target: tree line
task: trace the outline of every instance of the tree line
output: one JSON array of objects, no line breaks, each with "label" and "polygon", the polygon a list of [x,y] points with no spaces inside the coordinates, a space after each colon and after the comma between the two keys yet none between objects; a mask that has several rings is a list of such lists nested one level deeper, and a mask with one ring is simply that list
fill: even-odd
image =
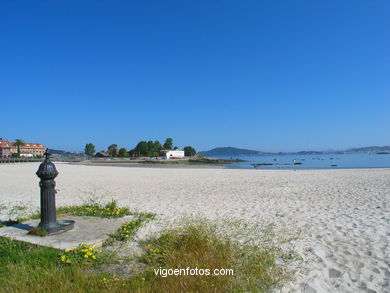
[{"label": "tree line", "polygon": [[[111,157],[156,157],[160,156],[161,150],[176,150],[179,148],[173,145],[173,139],[168,137],[162,145],[158,140],[154,141],[151,140],[147,141],[141,141],[132,149],[128,150],[124,147],[118,148],[118,144],[112,144],[108,147],[106,151],[101,151],[107,153]],[[88,156],[93,156],[96,152],[95,146],[91,143],[87,143],[85,146],[85,154]],[[186,146],[183,148],[185,156],[192,156],[196,155],[196,150],[191,146]]]}]

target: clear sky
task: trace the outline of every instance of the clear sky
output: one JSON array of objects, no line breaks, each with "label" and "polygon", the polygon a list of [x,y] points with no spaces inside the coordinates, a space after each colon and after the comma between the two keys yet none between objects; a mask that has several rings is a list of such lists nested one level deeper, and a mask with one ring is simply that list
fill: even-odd
[{"label": "clear sky", "polygon": [[325,150],[374,145],[390,145],[390,1],[371,0],[283,1],[274,0],[232,1],[170,1],[102,1],[2,0],[0,4],[0,137],[10,139],[21,138],[29,142],[39,142],[56,149],[82,150],[87,142],[93,142],[99,151],[114,143],[131,149],[140,140],[161,140],[171,136],[177,146],[193,145],[198,151],[220,146],[233,146],[268,151]]}]

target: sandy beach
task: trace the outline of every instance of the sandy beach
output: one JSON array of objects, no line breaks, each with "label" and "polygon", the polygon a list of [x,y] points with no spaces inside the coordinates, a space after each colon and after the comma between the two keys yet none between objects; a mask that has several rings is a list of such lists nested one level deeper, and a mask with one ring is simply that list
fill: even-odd
[{"label": "sandy beach", "polygon": [[[294,281],[285,288],[286,292],[291,289],[308,292],[390,292],[390,169],[309,170],[290,171],[284,170],[248,170],[205,168],[151,168],[71,165],[62,163],[55,163],[60,173],[56,180],[57,184],[57,205],[75,205],[93,197],[98,200],[105,201],[116,199],[120,205],[136,210],[156,213],[162,222],[165,219],[172,220],[191,215],[203,216],[210,219],[242,219],[252,223],[271,223],[295,231],[302,231],[295,244],[297,251],[303,259],[302,268],[296,275]],[[39,208],[39,181],[35,173],[38,168],[39,163],[0,164],[0,220],[9,219],[9,211],[15,206],[27,206],[32,212]]]}]

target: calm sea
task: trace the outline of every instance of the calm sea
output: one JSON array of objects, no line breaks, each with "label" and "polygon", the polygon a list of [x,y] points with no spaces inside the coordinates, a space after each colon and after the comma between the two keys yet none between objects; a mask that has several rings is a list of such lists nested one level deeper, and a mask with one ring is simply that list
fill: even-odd
[{"label": "calm sea", "polygon": [[325,155],[277,155],[255,156],[243,156],[235,157],[225,156],[219,158],[232,159],[230,158],[246,160],[248,162],[233,163],[229,165],[229,168],[240,168],[251,169],[256,168],[251,164],[261,164],[265,163],[273,165],[260,165],[256,167],[259,169],[334,169],[357,168],[390,168],[390,154],[329,154]]}]

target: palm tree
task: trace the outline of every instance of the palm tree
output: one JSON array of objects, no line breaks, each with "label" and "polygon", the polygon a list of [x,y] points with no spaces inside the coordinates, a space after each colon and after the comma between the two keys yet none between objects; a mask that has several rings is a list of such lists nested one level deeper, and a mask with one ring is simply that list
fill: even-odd
[{"label": "palm tree", "polygon": [[25,144],[23,140],[21,139],[15,139],[15,142],[13,143],[16,147],[17,145],[17,151],[19,155],[20,153],[20,147],[23,147]]}]

